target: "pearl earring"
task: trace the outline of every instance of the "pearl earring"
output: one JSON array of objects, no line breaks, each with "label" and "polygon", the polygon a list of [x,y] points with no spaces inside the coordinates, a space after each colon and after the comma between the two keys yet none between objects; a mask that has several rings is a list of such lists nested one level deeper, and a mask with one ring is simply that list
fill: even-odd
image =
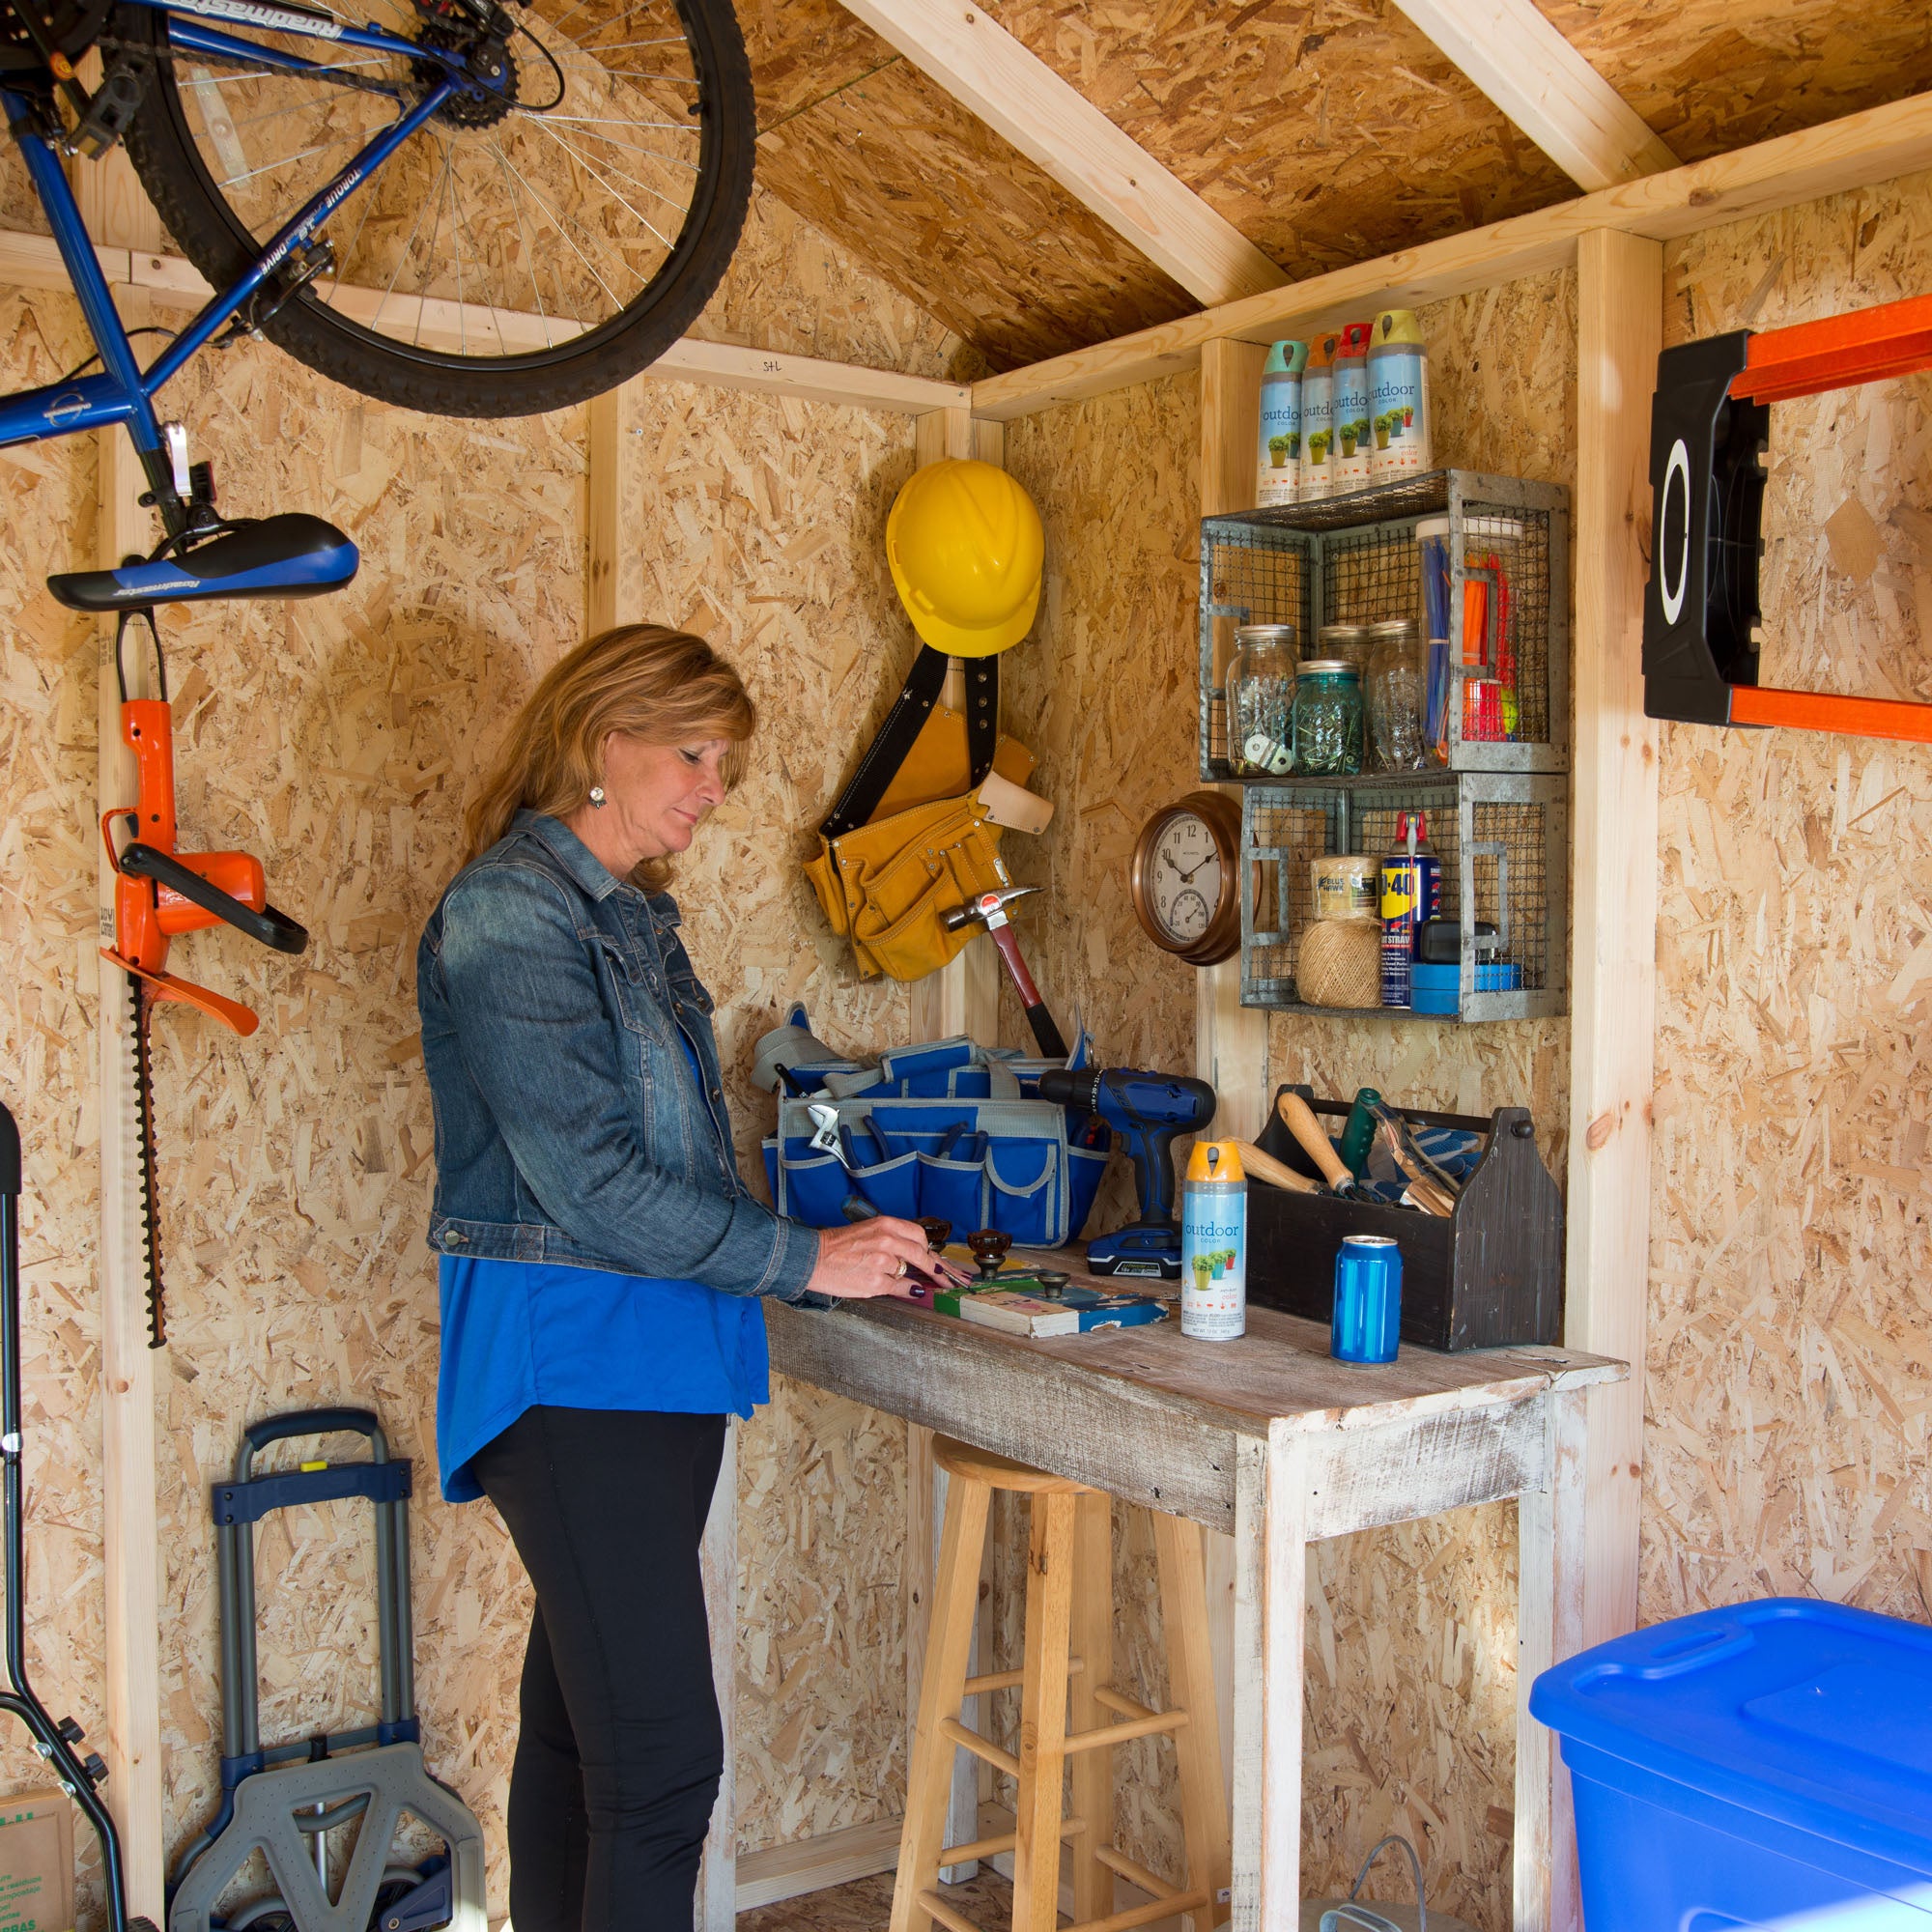
[{"label": "pearl earring", "polygon": [[607,801],[605,790],[601,785],[593,785],[588,792],[589,801],[593,808],[601,809],[606,805]]}]

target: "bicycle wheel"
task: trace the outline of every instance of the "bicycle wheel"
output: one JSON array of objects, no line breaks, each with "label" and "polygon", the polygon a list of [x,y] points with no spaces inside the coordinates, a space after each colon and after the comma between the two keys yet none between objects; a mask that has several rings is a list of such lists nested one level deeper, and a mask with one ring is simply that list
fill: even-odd
[{"label": "bicycle wheel", "polygon": [[[335,261],[329,276],[302,287],[260,326],[270,338],[311,367],[371,396],[444,415],[508,416],[564,408],[611,388],[660,355],[696,317],[728,266],[749,205],[755,128],[749,67],[730,0],[368,0],[343,20],[460,55],[485,88],[451,99],[342,203],[326,227]],[[172,47],[166,14],[124,3],[113,21],[119,43],[151,48],[156,68],[127,144],[142,182],[185,255],[217,289],[234,284],[274,236],[355,155],[423,99],[441,70],[431,61],[222,21],[227,32],[316,63],[300,74]]]}]

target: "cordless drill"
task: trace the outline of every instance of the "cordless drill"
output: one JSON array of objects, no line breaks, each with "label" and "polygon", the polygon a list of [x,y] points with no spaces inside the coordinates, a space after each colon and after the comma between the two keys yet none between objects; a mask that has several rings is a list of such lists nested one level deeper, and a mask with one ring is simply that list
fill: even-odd
[{"label": "cordless drill", "polygon": [[1122,1229],[1089,1242],[1085,1253],[1088,1270],[1101,1274],[1178,1279],[1180,1271],[1180,1230],[1175,1211],[1175,1175],[1171,1148],[1176,1137],[1194,1133],[1209,1122],[1217,1106],[1214,1089],[1202,1079],[1129,1068],[1050,1069],[1040,1075],[1038,1089],[1041,1099],[1095,1113],[1123,1137],[1133,1162],[1141,1218]]}]

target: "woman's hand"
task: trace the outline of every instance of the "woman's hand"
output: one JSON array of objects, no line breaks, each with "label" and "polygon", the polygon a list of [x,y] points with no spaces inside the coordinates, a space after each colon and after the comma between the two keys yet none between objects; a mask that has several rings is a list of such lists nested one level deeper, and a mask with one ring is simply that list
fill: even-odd
[{"label": "woman's hand", "polygon": [[890,1296],[928,1301],[922,1278],[967,1279],[956,1265],[930,1252],[923,1230],[914,1222],[883,1216],[846,1226],[820,1231],[817,1262],[806,1289],[837,1299]]}]

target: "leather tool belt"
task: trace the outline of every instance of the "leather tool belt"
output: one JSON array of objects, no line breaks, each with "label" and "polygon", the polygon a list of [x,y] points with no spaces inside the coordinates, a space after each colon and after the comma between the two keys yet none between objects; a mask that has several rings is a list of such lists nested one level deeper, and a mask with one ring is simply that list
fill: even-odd
[{"label": "leather tool belt", "polygon": [[998,657],[968,660],[965,715],[939,704],[949,664],[947,655],[923,645],[891,712],[819,831],[819,853],[804,867],[832,926],[850,941],[862,975],[913,981],[945,965],[971,942],[977,928],[948,933],[941,917],[976,895],[1011,883],[999,855],[1000,830],[976,793],[990,772],[1024,787],[1035,763],[1031,753],[1014,740],[998,736]]}]

